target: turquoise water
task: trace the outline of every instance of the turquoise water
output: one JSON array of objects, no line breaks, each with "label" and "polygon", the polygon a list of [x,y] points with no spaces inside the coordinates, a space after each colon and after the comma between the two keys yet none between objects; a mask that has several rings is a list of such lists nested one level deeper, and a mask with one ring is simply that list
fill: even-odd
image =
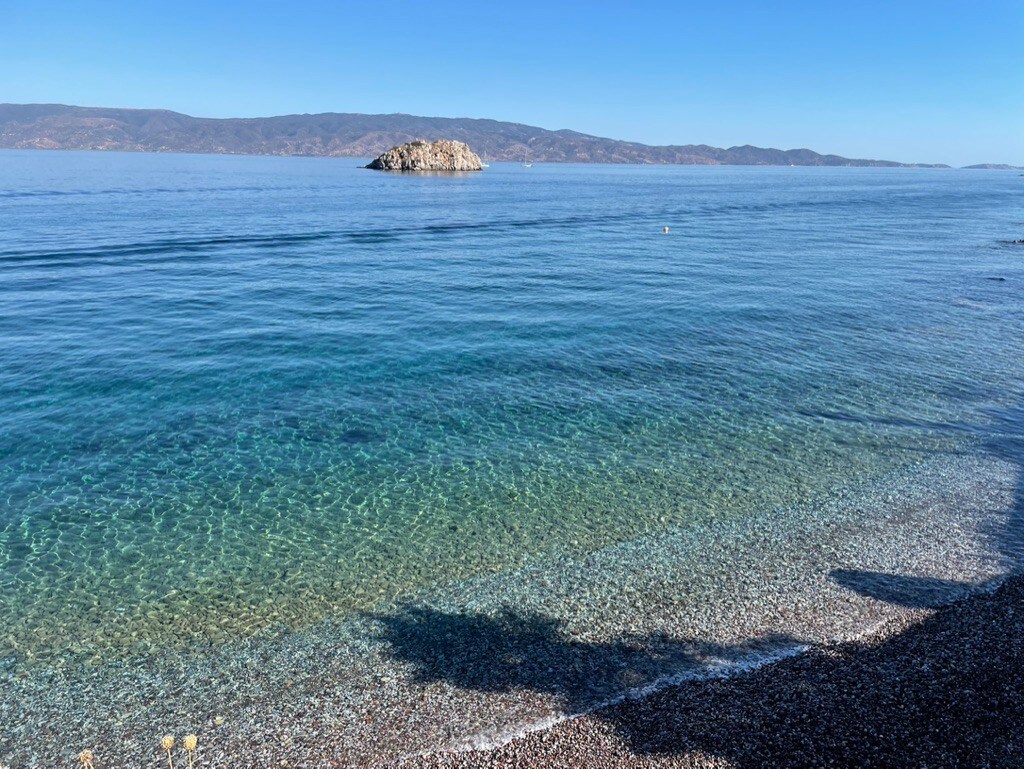
[{"label": "turquoise water", "polygon": [[160,648],[200,648],[338,618],[451,581],[588,552],[695,522],[797,505],[941,453],[1017,449],[1024,370],[1024,247],[1006,242],[1024,237],[1024,179],[1013,173],[938,170],[494,165],[477,176],[421,177],[375,174],[348,160],[3,151],[0,155],[0,587],[0,658],[27,663],[103,659]]}]

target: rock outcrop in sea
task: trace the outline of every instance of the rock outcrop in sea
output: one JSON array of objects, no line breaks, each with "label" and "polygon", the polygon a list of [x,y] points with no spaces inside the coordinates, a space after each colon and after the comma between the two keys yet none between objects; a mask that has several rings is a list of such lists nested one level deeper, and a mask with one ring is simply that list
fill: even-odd
[{"label": "rock outcrop in sea", "polygon": [[420,139],[411,142],[392,148],[371,162],[366,168],[379,170],[420,172],[425,171],[482,171],[481,159],[464,142],[441,140],[430,142]]}]

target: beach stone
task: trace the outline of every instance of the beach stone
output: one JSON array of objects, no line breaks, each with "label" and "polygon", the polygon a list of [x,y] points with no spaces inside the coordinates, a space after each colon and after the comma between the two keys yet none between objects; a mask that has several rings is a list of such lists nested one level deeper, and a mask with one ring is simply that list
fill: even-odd
[{"label": "beach stone", "polygon": [[464,142],[441,140],[430,142],[420,139],[392,148],[367,165],[368,169],[409,172],[440,171],[454,172],[483,170],[481,159]]}]

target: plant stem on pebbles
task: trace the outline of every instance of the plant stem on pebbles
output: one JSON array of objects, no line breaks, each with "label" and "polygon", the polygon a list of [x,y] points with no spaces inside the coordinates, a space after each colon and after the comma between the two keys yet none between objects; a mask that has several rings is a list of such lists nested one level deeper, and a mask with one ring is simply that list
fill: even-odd
[{"label": "plant stem on pebbles", "polygon": [[189,769],[193,769],[193,754],[197,746],[197,739],[196,735],[189,735],[184,738],[183,745],[188,754],[189,764]]},{"label": "plant stem on pebbles", "polygon": [[161,748],[166,751],[168,756],[168,761],[170,769],[174,769],[172,756],[171,752],[174,746],[174,740],[173,736],[164,736],[161,741]]}]

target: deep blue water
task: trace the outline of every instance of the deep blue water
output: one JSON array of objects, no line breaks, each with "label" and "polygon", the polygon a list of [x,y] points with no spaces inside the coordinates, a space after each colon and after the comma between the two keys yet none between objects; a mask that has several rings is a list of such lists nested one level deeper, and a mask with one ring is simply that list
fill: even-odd
[{"label": "deep blue water", "polygon": [[943,452],[1019,448],[1020,402],[1024,387],[1024,247],[1006,242],[1024,237],[1024,179],[1007,172],[894,169],[643,167],[496,164],[478,175],[417,177],[366,172],[354,160],[83,153],[3,152],[0,156],[0,598],[8,621],[0,635],[0,657],[86,656],[148,642],[176,646],[243,637],[270,626],[303,627],[435,584],[567,554],[579,554],[699,519],[785,508]]}]

